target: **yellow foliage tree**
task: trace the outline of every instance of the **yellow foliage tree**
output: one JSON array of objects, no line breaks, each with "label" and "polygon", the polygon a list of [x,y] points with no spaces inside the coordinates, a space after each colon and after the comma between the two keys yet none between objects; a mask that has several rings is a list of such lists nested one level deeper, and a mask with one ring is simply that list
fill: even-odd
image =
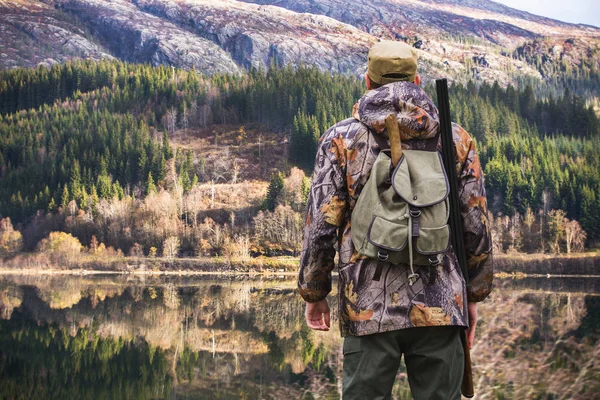
[{"label": "yellow foliage tree", "polygon": [[61,264],[70,262],[71,261],[75,261],[80,254],[82,246],[78,239],[68,233],[57,231],[55,231],[50,233],[48,237],[41,240],[38,244],[38,251],[48,254],[53,262]]},{"label": "yellow foliage tree", "polygon": [[0,220],[0,258],[7,258],[12,256],[21,251],[22,247],[22,236],[20,232],[14,229],[9,216]]}]

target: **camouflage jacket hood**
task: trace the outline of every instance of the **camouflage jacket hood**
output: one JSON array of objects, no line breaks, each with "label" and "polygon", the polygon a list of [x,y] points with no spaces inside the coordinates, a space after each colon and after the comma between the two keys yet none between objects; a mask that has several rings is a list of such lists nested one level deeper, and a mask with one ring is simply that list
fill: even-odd
[{"label": "camouflage jacket hood", "polygon": [[367,126],[373,131],[387,138],[387,133],[385,129],[385,119],[390,113],[395,113],[401,129],[401,140],[422,139],[431,138],[437,134],[439,127],[439,117],[438,110],[429,97],[419,86],[408,82],[398,82],[382,86],[377,89],[368,91],[355,105],[353,111],[353,117]]},{"label": "camouflage jacket hood", "polygon": [[[341,334],[358,336],[419,326],[445,325],[468,326],[467,302],[484,300],[491,292],[493,273],[491,251],[491,242],[484,180],[474,143],[468,133],[458,125],[453,124],[453,138],[457,156],[456,164],[460,195],[460,206],[464,224],[464,240],[467,253],[470,287],[466,287],[452,249],[445,253],[442,263],[435,269],[425,267],[417,268],[418,279],[413,286],[408,285],[409,266],[402,264],[395,265],[362,256],[356,251],[352,242],[352,211],[381,149],[374,134],[387,138],[384,120],[391,112],[395,112],[399,121],[403,148],[424,149],[426,140],[437,135],[439,123],[437,108],[423,90],[411,83],[397,82],[367,92],[354,107],[353,117],[340,122],[322,134],[316,158],[313,180],[308,199],[298,282],[299,293],[307,302],[315,302],[325,298],[332,290],[331,272],[335,267],[334,258],[337,250],[339,254],[337,296],[331,299],[337,304]],[[441,141],[436,144],[441,150]]]}]

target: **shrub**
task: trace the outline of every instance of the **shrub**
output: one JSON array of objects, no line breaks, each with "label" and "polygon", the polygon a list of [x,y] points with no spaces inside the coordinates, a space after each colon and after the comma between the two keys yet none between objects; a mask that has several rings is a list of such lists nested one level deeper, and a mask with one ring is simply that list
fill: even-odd
[{"label": "shrub", "polygon": [[20,232],[14,229],[9,217],[0,220],[0,258],[7,258],[11,257],[20,252],[23,246],[22,236]]},{"label": "shrub", "polygon": [[48,237],[41,240],[38,244],[38,251],[49,255],[52,262],[60,264],[76,261],[81,251],[82,246],[78,239],[69,234],[64,232],[55,231],[50,233]]}]

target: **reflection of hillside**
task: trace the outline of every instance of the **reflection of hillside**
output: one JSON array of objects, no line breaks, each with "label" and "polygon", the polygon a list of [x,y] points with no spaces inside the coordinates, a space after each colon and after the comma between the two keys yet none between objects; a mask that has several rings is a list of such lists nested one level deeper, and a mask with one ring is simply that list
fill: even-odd
[{"label": "reflection of hillside", "polygon": [[[75,376],[100,358],[104,374],[93,379],[109,379],[118,357],[138,357],[142,353],[162,355],[161,365],[146,365],[158,381],[173,381],[173,390],[177,397],[204,399],[271,398],[301,398],[305,392],[316,398],[337,398],[341,372],[340,338],[337,328],[337,302],[330,303],[333,314],[332,329],[328,332],[310,332],[303,322],[304,304],[295,291],[295,281],[248,279],[154,279],[128,281],[124,279],[79,277],[75,279],[55,278],[37,281],[31,278],[13,277],[0,281],[0,308],[6,321],[2,321],[0,359],[7,356],[22,366],[16,369],[28,375],[54,366],[38,360],[37,351],[57,363],[73,362]],[[496,291],[480,307],[480,320],[476,344],[473,350],[476,391],[481,398],[563,398],[584,399],[599,388],[596,378],[600,372],[596,355],[600,355],[600,296],[580,293],[596,286],[589,281],[523,280],[496,280]],[[158,393],[156,386],[131,376],[130,389],[139,384],[143,393]],[[12,390],[29,385],[31,381],[12,379]],[[85,388],[80,385],[70,393],[85,398]],[[406,388],[398,384],[394,391],[403,398]],[[58,386],[63,385],[56,374],[49,381]],[[0,366],[0,381],[7,371]],[[31,367],[22,367],[33,356]],[[559,293],[549,293],[550,289],[563,290]],[[49,348],[40,350],[42,343]]]},{"label": "reflection of hillside", "polygon": [[65,329],[59,329],[55,326],[38,326],[19,311],[15,311],[14,319],[0,321],[0,358],[3,362],[0,366],[0,398],[15,399],[82,399],[98,400],[119,398],[136,399],[164,398],[170,391],[172,377],[167,374],[168,364],[165,351],[151,347],[142,340],[102,339],[91,331],[82,328],[73,336]]},{"label": "reflection of hillside", "polygon": [[262,340],[252,337],[244,332],[225,330],[219,330],[194,328],[186,332],[186,342],[192,351],[208,351],[220,353],[232,353],[239,354],[248,353],[252,354],[268,352],[268,347]]},{"label": "reflection of hillside", "polygon": [[22,303],[23,299],[23,293],[21,288],[17,286],[8,285],[4,284],[0,284],[0,319],[10,319],[11,316],[14,309],[19,307]]},{"label": "reflection of hillside", "polygon": [[[476,389],[476,393],[491,393],[496,398],[539,398],[588,399],[600,390],[600,384],[597,377],[600,372],[600,364],[594,361],[600,349],[598,320],[599,297],[571,295],[524,293],[517,290],[504,290],[500,289],[493,292],[490,299],[480,306],[481,321],[478,338],[473,350]],[[594,320],[594,327],[583,337],[579,332],[585,321]],[[569,364],[562,361],[565,357],[570,359]]]},{"label": "reflection of hillside", "polygon": [[[117,284],[103,280],[73,279],[34,282],[30,279],[14,278],[20,285],[5,281],[6,292],[24,290],[23,301],[13,305],[7,296],[0,297],[3,309],[20,307],[21,315],[42,326],[57,327],[73,338],[84,332],[93,332],[100,340],[136,343],[140,338],[152,348],[163,351],[173,367],[168,369],[189,391],[215,386],[211,383],[220,382],[219,393],[226,393],[242,381],[258,379],[258,383],[279,382],[282,374],[301,374],[314,362],[318,369],[324,366],[339,343],[335,329],[328,333],[315,335],[302,324],[304,306],[294,290],[295,282],[259,282],[197,281],[190,285],[181,286],[167,280],[154,285],[142,282]],[[257,385],[241,385],[251,393]]]}]

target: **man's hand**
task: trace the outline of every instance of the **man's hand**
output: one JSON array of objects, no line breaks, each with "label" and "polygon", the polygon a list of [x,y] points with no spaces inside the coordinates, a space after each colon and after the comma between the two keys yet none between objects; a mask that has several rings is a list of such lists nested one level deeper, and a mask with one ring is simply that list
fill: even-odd
[{"label": "man's hand", "polygon": [[469,349],[472,348],[473,343],[477,324],[477,303],[473,302],[468,302],[468,312],[469,328],[467,331],[467,340],[469,347]]},{"label": "man's hand", "polygon": [[327,331],[330,326],[330,309],[327,301],[328,300],[324,299],[314,303],[306,303],[305,319],[308,325],[311,329]]}]

